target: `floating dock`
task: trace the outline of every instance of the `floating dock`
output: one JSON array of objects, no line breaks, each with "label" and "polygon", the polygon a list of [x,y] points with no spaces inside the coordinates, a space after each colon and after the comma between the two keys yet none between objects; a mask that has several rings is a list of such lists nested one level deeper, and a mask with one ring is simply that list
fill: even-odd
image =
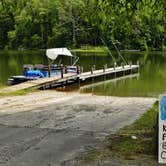
[{"label": "floating dock", "polygon": [[57,85],[64,84],[67,86],[69,83],[73,82],[80,82],[92,79],[93,78],[111,75],[112,76],[115,78],[116,77],[118,77],[135,73],[138,73],[139,71],[139,65],[126,65],[124,66],[119,66],[111,68],[107,68],[106,66],[102,67],[104,68],[99,70],[94,70],[94,68],[91,68],[91,71],[87,72],[80,72],[80,70],[76,73],[65,73],[67,74],[62,73],[61,75],[54,76],[52,77],[42,78],[35,80],[29,81],[15,85],[4,88],[0,90],[0,93],[9,93],[21,90],[32,89],[46,89],[57,86]]}]

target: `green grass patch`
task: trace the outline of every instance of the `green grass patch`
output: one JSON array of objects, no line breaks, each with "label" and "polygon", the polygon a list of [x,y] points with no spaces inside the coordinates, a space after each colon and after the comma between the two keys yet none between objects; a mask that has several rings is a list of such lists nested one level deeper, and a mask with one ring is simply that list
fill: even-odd
[{"label": "green grass patch", "polygon": [[71,50],[74,52],[100,52],[98,53],[103,52],[108,52],[105,50],[108,50],[104,47],[102,46],[81,46],[81,48],[73,49]]},{"label": "green grass patch", "polygon": [[103,148],[94,151],[89,153],[82,157],[81,161],[84,162],[90,162],[98,160],[102,160],[110,158],[115,158],[125,160],[135,161],[140,159],[142,160],[143,158],[154,159],[157,157],[157,137],[158,133],[157,129],[158,109],[158,102],[156,102],[150,110],[149,110],[131,125],[125,127],[120,130],[115,134],[110,135]]},{"label": "green grass patch", "polygon": [[1,89],[5,88],[5,86],[0,86],[0,90]]},{"label": "green grass patch", "polygon": [[[158,102],[156,102],[153,107],[144,114],[137,120],[131,125],[124,128],[119,131],[116,135],[109,138],[108,142],[109,142],[107,146],[111,149],[109,150],[117,150],[121,153],[122,153],[124,157],[126,157],[132,155],[139,155],[137,154],[146,155],[154,155],[155,157],[157,150],[157,145],[156,147],[157,141],[157,131],[158,107]],[[133,139],[132,137],[133,136],[137,139]]]},{"label": "green grass patch", "polygon": [[25,95],[32,92],[36,92],[40,90],[31,90],[27,89],[25,90],[20,90],[12,92],[7,93],[9,92],[0,93],[0,97],[10,96],[14,96]]},{"label": "green grass patch", "polygon": [[6,86],[0,83],[0,89],[7,87]]}]

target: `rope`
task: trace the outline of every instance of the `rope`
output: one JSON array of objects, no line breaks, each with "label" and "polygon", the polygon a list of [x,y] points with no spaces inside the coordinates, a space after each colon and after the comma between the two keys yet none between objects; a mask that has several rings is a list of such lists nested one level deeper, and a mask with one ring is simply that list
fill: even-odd
[{"label": "rope", "polygon": [[128,63],[127,62],[121,54],[115,43],[111,40],[112,43],[118,54],[127,66]]},{"label": "rope", "polygon": [[104,44],[108,52],[111,56],[114,62],[115,63],[116,63],[116,59],[115,58],[112,54],[108,47],[102,38],[101,39],[102,43]]}]

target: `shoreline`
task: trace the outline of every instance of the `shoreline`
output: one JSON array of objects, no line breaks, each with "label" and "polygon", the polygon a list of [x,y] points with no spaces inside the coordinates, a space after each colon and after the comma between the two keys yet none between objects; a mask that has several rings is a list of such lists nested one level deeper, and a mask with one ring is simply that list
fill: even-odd
[{"label": "shoreline", "polygon": [[[59,102],[69,98],[69,99],[76,96],[88,97],[92,97],[108,99],[119,99],[120,101],[124,101],[124,99],[128,100],[129,99],[133,99],[134,103],[135,102],[140,99],[141,100],[146,99],[153,100],[157,100],[157,98],[151,97],[128,97],[110,96],[106,96],[89,93],[81,93],[74,91],[68,91],[50,90],[46,90],[42,91],[31,91],[24,94],[19,95],[4,96],[0,96],[0,114],[9,108],[9,109],[12,107],[14,109],[18,107],[19,108],[24,110],[28,110],[43,106],[47,106],[51,104],[56,104],[54,103]],[[41,102],[42,100],[42,104]]]}]

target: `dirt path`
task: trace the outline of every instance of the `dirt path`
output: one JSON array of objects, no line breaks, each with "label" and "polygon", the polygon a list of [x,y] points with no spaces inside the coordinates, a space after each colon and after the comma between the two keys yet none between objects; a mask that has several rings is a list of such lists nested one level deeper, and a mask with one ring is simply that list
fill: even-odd
[{"label": "dirt path", "polygon": [[91,94],[65,93],[53,91],[43,91],[41,92],[37,92],[24,96],[6,97],[0,98],[0,162],[0,166],[48,166],[71,165],[71,160],[95,146],[98,146],[104,140],[107,135],[116,131],[120,128],[131,123],[152,106],[156,99],[152,98],[125,98],[115,97],[93,96]]}]

